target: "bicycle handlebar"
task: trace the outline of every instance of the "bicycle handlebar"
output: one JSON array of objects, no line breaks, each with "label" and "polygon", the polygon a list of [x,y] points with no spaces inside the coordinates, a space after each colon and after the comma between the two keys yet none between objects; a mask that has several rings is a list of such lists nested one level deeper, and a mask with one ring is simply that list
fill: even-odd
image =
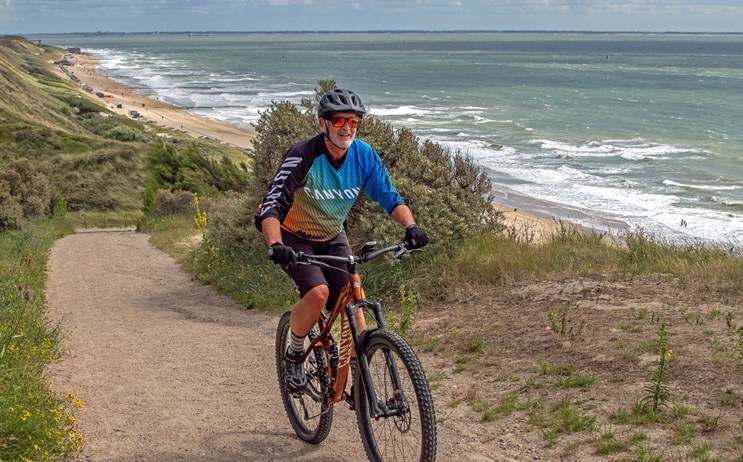
[{"label": "bicycle handlebar", "polygon": [[388,253],[395,252],[394,258],[401,258],[410,253],[419,249],[409,249],[406,244],[403,242],[392,246],[381,249],[359,254],[346,256],[318,255],[312,255],[301,252],[295,252],[297,264],[307,264],[314,265],[321,264],[325,262],[339,262],[353,264],[365,263],[380,257]]}]

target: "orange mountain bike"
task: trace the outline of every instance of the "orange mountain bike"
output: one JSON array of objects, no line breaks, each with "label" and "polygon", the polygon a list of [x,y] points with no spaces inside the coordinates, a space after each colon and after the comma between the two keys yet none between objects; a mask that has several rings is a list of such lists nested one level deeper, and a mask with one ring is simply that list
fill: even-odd
[{"label": "orange mountain bike", "polygon": [[[356,266],[390,253],[399,259],[411,252],[403,243],[375,251],[375,242],[364,244],[359,254],[346,257],[297,253],[297,264],[306,264],[344,271],[325,262],[344,262],[348,264],[349,280],[342,290],[330,314],[322,313],[305,341],[305,368],[309,382],[305,393],[298,398],[287,392],[284,383],[283,357],[290,341],[290,311],[285,312],[279,322],[276,341],[276,362],[282,401],[293,429],[302,440],[315,444],[323,441],[328,435],[332,425],[334,404],[345,399],[356,412],[358,425],[367,457],[372,461],[436,461],[436,427],[434,406],[426,377],[419,360],[407,342],[397,334],[386,329],[380,304],[366,300]],[[359,309],[371,311],[377,326],[360,332],[355,316]],[[356,352],[357,366],[350,393],[346,391],[352,349]],[[340,344],[336,340],[332,328],[340,316]]]}]

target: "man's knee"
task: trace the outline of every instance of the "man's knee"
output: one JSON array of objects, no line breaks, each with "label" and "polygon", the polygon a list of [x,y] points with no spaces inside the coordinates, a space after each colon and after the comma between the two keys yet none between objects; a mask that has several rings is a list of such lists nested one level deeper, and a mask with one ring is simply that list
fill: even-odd
[{"label": "man's knee", "polygon": [[329,295],[329,289],[327,285],[321,285],[315,287],[308,292],[302,299],[316,309],[322,309],[327,302]]}]

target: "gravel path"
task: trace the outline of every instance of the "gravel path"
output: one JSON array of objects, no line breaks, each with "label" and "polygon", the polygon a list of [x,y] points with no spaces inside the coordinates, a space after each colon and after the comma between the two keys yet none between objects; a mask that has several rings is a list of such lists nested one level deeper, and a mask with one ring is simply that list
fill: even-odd
[{"label": "gravel path", "polygon": [[[290,426],[279,397],[274,361],[274,339],[278,316],[246,310],[215,289],[192,280],[173,259],[148,244],[148,234],[129,232],[76,233],[57,241],[50,254],[46,292],[49,322],[61,325],[63,356],[46,370],[53,389],[62,396],[73,392],[85,405],[77,414],[79,429],[85,437],[84,451],[74,460],[107,461],[209,462],[214,461],[344,461],[366,461],[353,413],[345,405],[337,404],[332,432],[324,443],[310,446],[297,438]],[[465,421],[458,419],[439,402],[436,411],[447,422],[438,426],[438,460],[484,462],[518,460],[500,453],[480,435],[471,434]]]},{"label": "gravel path", "polygon": [[74,393],[86,405],[78,414],[79,427],[86,439],[84,452],[77,459],[96,461],[265,461],[312,460],[343,461],[365,459],[352,412],[338,407],[333,431],[325,443],[314,447],[301,442],[290,428],[279,397],[273,355],[276,316],[247,311],[211,287],[195,282],[169,257],[148,244],[148,235],[131,232],[78,234],[66,237],[53,246],[48,265],[47,300],[50,321],[62,323],[64,357],[47,370],[54,389],[61,394]]}]

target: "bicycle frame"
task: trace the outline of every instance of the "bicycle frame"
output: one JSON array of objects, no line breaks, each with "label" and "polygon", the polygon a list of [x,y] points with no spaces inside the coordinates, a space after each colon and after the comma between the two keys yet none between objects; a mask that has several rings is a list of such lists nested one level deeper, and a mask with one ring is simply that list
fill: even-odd
[{"label": "bicycle frame", "polygon": [[[353,256],[346,258],[336,257],[331,260],[342,259],[349,263],[349,279],[342,289],[329,316],[321,313],[318,320],[320,335],[313,339],[316,345],[322,347],[328,357],[327,366],[330,379],[332,395],[325,397],[331,404],[342,400],[348,377],[352,343],[355,350],[358,363],[358,369],[374,418],[395,416],[401,414],[399,409],[390,410],[382,403],[378,402],[374,389],[367,359],[364,354],[365,334],[368,330],[361,332],[356,319],[357,309],[368,309],[373,313],[378,329],[386,329],[383,317],[381,303],[367,301],[360,278],[356,271],[356,263],[370,260],[385,253],[404,249],[403,244],[401,244],[374,252],[365,257]],[[342,320],[340,348],[338,354],[339,359],[336,373],[334,376],[329,350],[335,342],[330,331],[341,314],[343,314]],[[388,351],[385,351],[385,360],[395,389],[402,388],[396,366]],[[308,260],[316,262],[315,256],[307,255]],[[311,352],[311,348],[304,353],[308,356]]]}]

